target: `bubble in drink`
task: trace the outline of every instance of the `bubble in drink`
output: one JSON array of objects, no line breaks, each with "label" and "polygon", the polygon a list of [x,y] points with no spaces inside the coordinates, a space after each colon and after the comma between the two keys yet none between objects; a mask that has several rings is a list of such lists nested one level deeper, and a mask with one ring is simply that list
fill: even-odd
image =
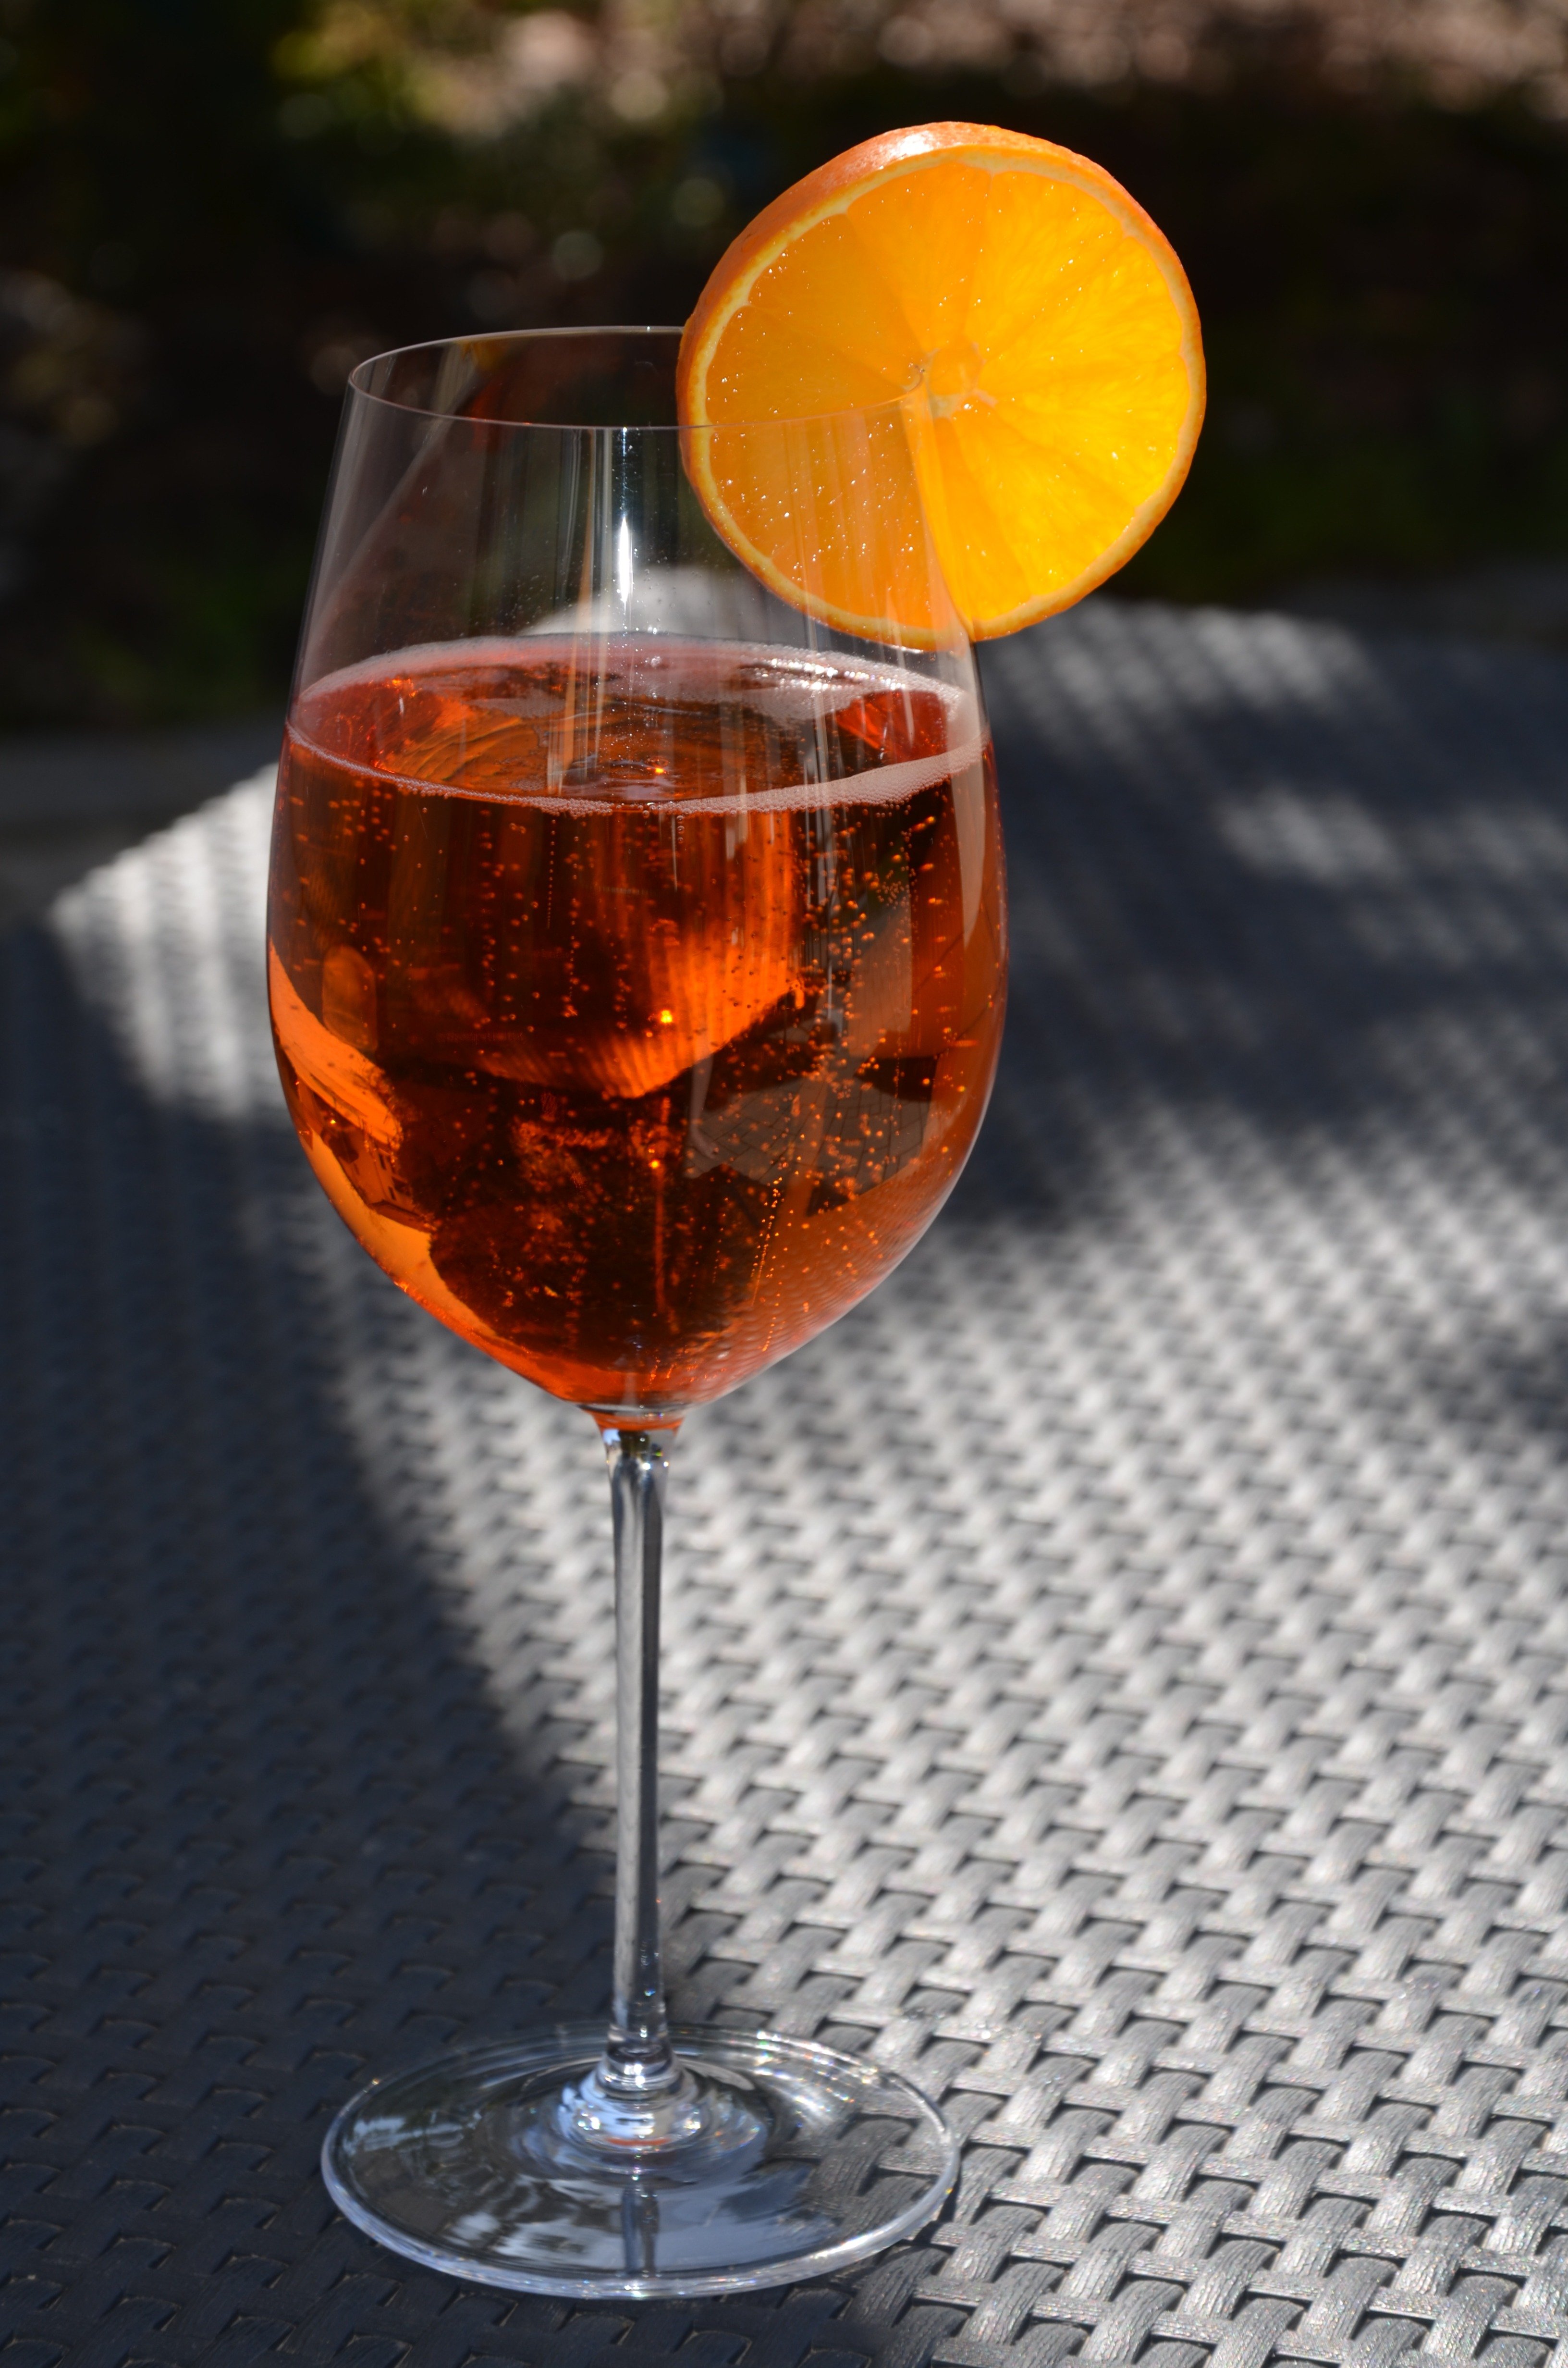
[{"label": "bubble in drink", "polygon": [[465,1338],[559,1396],[602,1411],[656,1419],[722,1394],[815,1333],[872,1288],[923,1232],[960,1173],[984,1110],[999,1047],[1006,972],[1002,857],[992,758],[971,701],[915,672],[736,645],[539,638],[411,650],[315,684],[297,703],[286,743],[273,845],[269,972],[275,1035],[290,1110],[320,1180],[356,1235],[403,1288]]}]

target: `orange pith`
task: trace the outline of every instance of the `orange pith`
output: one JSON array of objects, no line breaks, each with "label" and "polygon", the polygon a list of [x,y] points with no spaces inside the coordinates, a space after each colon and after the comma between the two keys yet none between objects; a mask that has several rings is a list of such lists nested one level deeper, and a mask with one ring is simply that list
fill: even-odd
[{"label": "orange pith", "polygon": [[[1070,605],[1124,564],[1163,518],[1187,473],[1203,413],[1204,376],[1197,312],[1179,261],[1151,219],[1104,169],[1050,142],[987,127],[946,123],[883,135],[835,159],[774,201],[729,248],[713,273],[683,336],[677,389],[682,424],[710,432],[687,438],[687,468],[717,530],[776,590],[829,621],[881,639],[927,642],[940,635],[923,554],[928,530],[955,605],[974,638],[1004,634]],[[780,441],[746,424],[815,417],[893,405],[869,427],[878,486],[875,548],[801,529],[799,457],[793,488],[782,479]],[[826,518],[833,494],[826,470],[818,493]]]}]

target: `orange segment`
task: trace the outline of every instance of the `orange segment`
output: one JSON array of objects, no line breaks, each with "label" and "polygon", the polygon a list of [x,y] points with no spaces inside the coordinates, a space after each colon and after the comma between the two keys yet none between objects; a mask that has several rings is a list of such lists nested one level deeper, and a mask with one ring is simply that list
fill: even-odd
[{"label": "orange segment", "polygon": [[[1150,218],[1102,168],[1051,143],[987,127],[949,123],[891,133],[846,152],[781,196],[731,245],[709,281],[682,340],[678,399],[689,473],[717,530],[774,590],[828,621],[877,639],[920,643],[939,637],[925,545],[928,531],[955,606],[976,639],[1006,632],[1071,605],[1131,557],[1165,514],[1185,478],[1202,418],[1205,381],[1197,313],[1180,262]],[[858,487],[857,532],[834,533]],[[864,528],[866,483],[876,484],[875,527]]]}]

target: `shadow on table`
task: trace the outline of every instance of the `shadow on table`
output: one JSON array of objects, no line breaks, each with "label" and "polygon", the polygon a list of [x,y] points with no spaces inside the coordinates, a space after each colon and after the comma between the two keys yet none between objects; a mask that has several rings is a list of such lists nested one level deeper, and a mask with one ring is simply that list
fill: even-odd
[{"label": "shadow on table", "polygon": [[[907,2303],[924,2258],[912,2248],[863,2274],[848,2317],[841,2287],[634,2313],[519,2301],[404,2270],[337,2221],[312,2171],[324,2119],[365,2069],[606,2001],[609,1912],[603,1832],[579,1804],[547,1638],[534,1654],[528,1719],[505,1725],[455,1609],[447,1547],[420,1516],[422,1381],[400,1382],[413,1314],[336,1235],[284,1127],[227,1124],[149,1099],[76,992],[52,939],[28,928],[6,940],[6,1495],[11,1591],[4,1745],[16,1834],[9,1898],[26,2038],[10,2061],[24,2212],[6,2223],[26,2340],[97,2343],[114,2313],[138,2359],[180,2361],[242,2327],[246,2358],[283,2343],[304,2360],[386,2357],[440,2330],[439,2355],[582,2361],[669,2351],[693,2331],[717,2361],[766,2333],[770,2362],[830,2351],[919,2362],[961,2314]],[[1221,620],[1184,660],[1165,620],[1104,612],[999,653],[990,684],[1011,825],[1020,952],[1004,1080],[983,1147],[946,1223],[1061,1234],[1140,1185],[1149,1126],[1223,1123],[1289,1163],[1312,1140],[1361,1144],[1395,1124],[1405,1151],[1463,1181],[1477,1156],[1533,1190],[1561,1158],[1568,862],[1568,669],[1414,651],[1369,663],[1331,637],[1233,645]],[[388,1434],[372,1474],[354,1392],[375,1365]],[[83,2265],[116,2255],[113,2290]]]},{"label": "shadow on table", "polygon": [[1415,1161],[1453,1191],[1551,1186],[1568,1144],[1561,1049],[1568,1036],[1568,662],[1430,641],[1372,643],[1327,628],[1096,603],[983,653],[1010,852],[1016,950],[1002,1090],[958,1212],[1014,1207],[1021,1217],[1093,1226],[1107,1195],[1152,1190],[1158,1136],[1225,1158],[1260,1154],[1307,1172],[1321,1148],[1349,1150],[1372,1171],[1386,1156]]},{"label": "shadow on table", "polygon": [[[523,1741],[503,1729],[417,1506],[373,1486],[351,1415],[352,1352],[395,1354],[404,1304],[335,1282],[335,1227],[284,1127],[228,1127],[149,1100],[78,994],[51,939],[26,928],[6,940],[6,1100],[3,1390],[8,1589],[4,1750],[13,1844],[8,1895],[28,2060],[12,2057],[13,2164],[31,2175],[27,2226],[9,2224],[6,2246],[57,2343],[101,2328],[104,2297],[80,2271],[80,2209],[96,2194],[94,2247],[130,2247],[145,2267],[174,2248],[150,2289],[183,2314],[228,2303],[280,2341],[320,2316],[368,2340],[394,2289],[402,2331],[451,2306],[473,2317],[476,2349],[488,2350],[513,2304],[404,2273],[336,2219],[313,2170],[325,2118],[367,2069],[412,2061],[448,2042],[602,2007],[608,1995],[608,1864],[562,1769],[574,1738],[539,1684]],[[142,2325],[139,2354],[189,2358],[188,2337],[167,2354]]]},{"label": "shadow on table", "polygon": [[[921,2263],[910,2251],[866,2274],[855,2328],[840,2328],[844,2284],[676,2306],[594,2309],[462,2286],[391,2259],[336,2215],[315,2172],[326,2120],[369,2070],[608,2006],[611,1869],[603,1818],[583,1808],[582,1730],[568,1714],[547,1617],[530,1627],[528,1543],[506,1541],[512,1507],[466,1508],[448,1532],[427,1500],[432,1371],[492,1370],[421,1315],[373,1269],[328,1212],[281,1116],[233,1126],[148,1096],[44,931],[23,926],[1,940],[6,1030],[2,1413],[9,1581],[3,1756],[11,1847],[6,1896],[24,2044],[7,2056],[10,2163],[27,2203],[0,2220],[15,2338],[72,2348],[119,2341],[144,2361],[187,2362],[227,2328],[246,2357],[280,2345],[305,2360],[382,2357],[439,2334],[442,2359],[661,2355],[694,2328],[724,2360],[764,2333],[783,2363],[825,2343],[857,2358],[881,2353]],[[511,1560],[517,1614],[505,1651],[510,1716],[486,1677],[455,1567],[473,1553]],[[605,1650],[610,1652],[608,1517],[585,1424],[583,1480],[603,1525]],[[114,2291],[82,2266],[110,2249]]]},{"label": "shadow on table", "polygon": [[0,924],[43,912],[57,894],[97,865],[277,758],[283,731],[280,714],[217,724],[172,727],[161,732],[0,735]]}]

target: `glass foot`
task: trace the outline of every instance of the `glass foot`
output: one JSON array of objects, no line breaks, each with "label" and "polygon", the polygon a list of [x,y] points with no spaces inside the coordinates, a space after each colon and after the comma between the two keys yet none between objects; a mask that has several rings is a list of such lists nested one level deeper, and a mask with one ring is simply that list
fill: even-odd
[{"label": "glass foot", "polygon": [[959,2141],[936,2107],[900,2076],[803,2041],[711,2027],[676,2028],[672,2034],[682,2073],[678,2111],[660,2116],[674,2135],[653,2143],[595,2106],[603,2026],[578,2025],[459,2054],[372,2082],[336,2116],[323,2147],[324,2176],[335,2203],[354,2223],[392,2249],[453,2275],[503,2287],[574,2297],[693,2296],[786,2283],[858,2262],[912,2234],[935,2215],[955,2182]]}]

